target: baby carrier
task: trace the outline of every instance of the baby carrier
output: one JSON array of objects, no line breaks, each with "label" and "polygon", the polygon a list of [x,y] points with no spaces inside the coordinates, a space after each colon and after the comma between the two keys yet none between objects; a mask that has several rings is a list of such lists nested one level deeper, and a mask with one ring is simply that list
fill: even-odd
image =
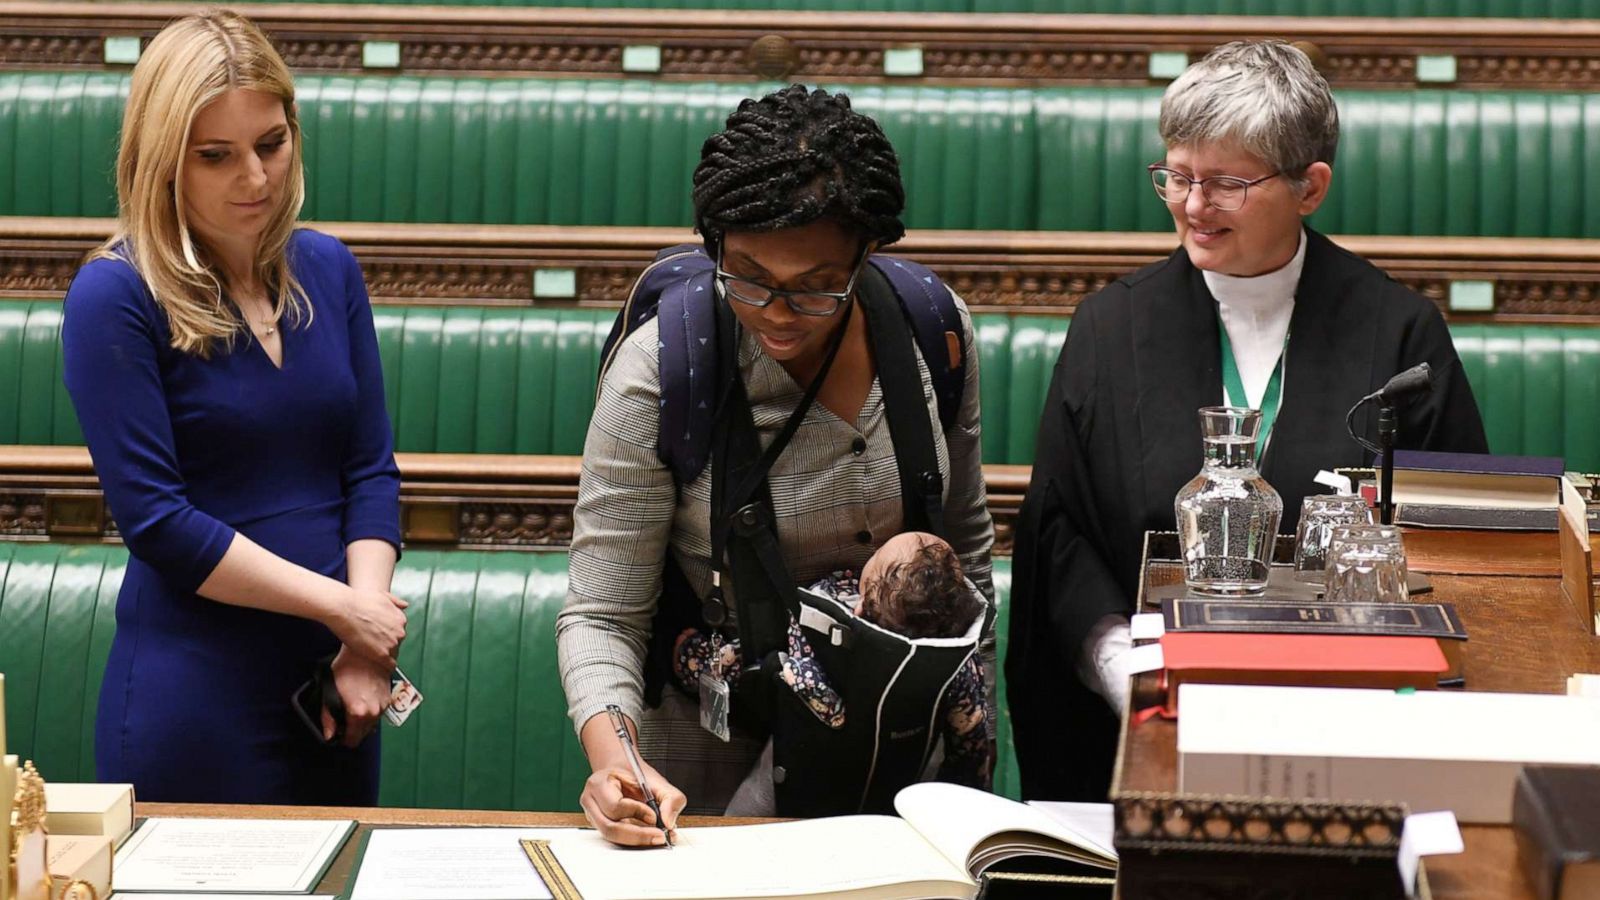
[{"label": "baby carrier", "polygon": [[[669,553],[646,669],[646,700],[655,706],[671,676],[672,642],[686,626],[729,634],[737,623],[743,672],[729,688],[733,721],[746,730],[773,736],[776,810],[787,817],[890,811],[896,791],[918,780],[932,753],[943,695],[977,647],[992,609],[960,638],[912,640],[861,620],[839,601],[797,588],[782,558],[766,476],[815,399],[838,343],[782,431],[762,449],[738,366],[736,321],[727,304],[716,302],[713,263],[699,248],[684,246],[664,251],[641,278],[606,342],[606,365],[625,336],[652,317],[658,320],[662,402],[658,454],[680,485],[690,482],[711,462],[711,532],[715,582],[707,597],[697,597]],[[859,278],[859,294],[868,325],[898,467],[905,529],[943,534],[943,485],[912,340],[917,341],[930,372],[944,427],[949,427],[960,404],[966,350],[954,299],[932,273],[911,262],[874,255]],[[799,622],[832,684],[846,703],[846,724],[836,730],[818,719],[782,680],[778,652],[786,648],[790,616]],[[732,611],[721,584],[732,586]]]}]

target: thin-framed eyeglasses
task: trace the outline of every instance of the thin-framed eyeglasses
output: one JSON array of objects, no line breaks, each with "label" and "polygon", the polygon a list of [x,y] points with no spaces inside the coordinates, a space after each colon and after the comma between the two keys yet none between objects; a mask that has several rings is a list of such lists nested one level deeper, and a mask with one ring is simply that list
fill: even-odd
[{"label": "thin-framed eyeglasses", "polygon": [[858,255],[848,282],[842,291],[834,292],[809,290],[797,291],[778,289],[728,273],[722,266],[722,253],[719,247],[715,276],[725,295],[744,304],[759,308],[766,308],[777,298],[782,297],[790,310],[797,314],[818,317],[832,316],[852,294],[868,254],[865,247]]},{"label": "thin-framed eyeglasses", "polygon": [[1186,202],[1193,186],[1199,186],[1205,201],[1217,210],[1224,211],[1239,210],[1244,204],[1250,187],[1284,174],[1282,170],[1251,180],[1229,175],[1215,175],[1199,179],[1194,178],[1176,170],[1159,164],[1153,164],[1148,167],[1156,193],[1165,203],[1176,204]]}]

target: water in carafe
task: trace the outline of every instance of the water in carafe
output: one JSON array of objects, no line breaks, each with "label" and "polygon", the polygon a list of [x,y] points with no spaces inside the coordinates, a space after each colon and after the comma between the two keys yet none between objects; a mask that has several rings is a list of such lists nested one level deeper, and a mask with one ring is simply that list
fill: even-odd
[{"label": "water in carafe", "polygon": [[1261,414],[1257,410],[1228,407],[1208,407],[1200,410],[1205,461],[1200,473],[1180,490],[1174,503],[1188,586],[1198,594],[1260,594],[1267,585],[1277,528],[1282,516],[1282,500],[1256,469],[1256,447]]}]

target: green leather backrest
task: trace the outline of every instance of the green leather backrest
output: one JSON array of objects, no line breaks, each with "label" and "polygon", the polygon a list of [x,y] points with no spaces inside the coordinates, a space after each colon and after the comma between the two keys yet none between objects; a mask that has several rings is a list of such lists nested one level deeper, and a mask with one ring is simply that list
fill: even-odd
[{"label": "green leather backrest", "polygon": [[[975,338],[978,345],[983,429],[983,457],[986,463],[1030,464],[1034,453],[1039,414],[1044,405],[1045,397],[1071,318],[1062,316],[1009,316],[1002,314],[981,314],[974,317]],[[1013,411],[1030,410],[1030,414],[1012,415]]]},{"label": "green leather backrest", "polygon": [[522,307],[457,307],[448,309],[402,306],[376,306],[374,314],[383,366],[388,407],[399,451],[552,454],[581,454],[595,394],[602,347],[617,313],[607,309],[534,309]]},{"label": "green leather backrest", "polygon": [[[581,454],[594,396],[601,349],[615,314],[607,309],[538,309],[526,307],[421,307],[384,305],[374,310],[384,370],[387,402],[399,452]],[[1490,449],[1500,454],[1563,455],[1572,469],[1600,470],[1600,327],[1453,325],[1451,330],[1489,431]],[[1071,318],[1062,316],[982,314],[973,317],[981,376],[984,462],[1031,464],[1039,414]],[[0,301],[0,443],[77,445],[84,442],[60,377],[59,301]]]},{"label": "green leather backrest", "polygon": [[63,305],[58,301],[32,301],[0,300],[0,444],[82,445],[84,439],[63,380],[60,332]]},{"label": "green leather backrest", "polygon": [[[567,593],[567,555],[563,552],[407,552],[397,569],[392,590],[411,602],[399,664],[427,699],[402,728],[384,726],[380,801],[384,806],[483,809],[573,810],[589,769],[567,717],[554,640],[555,617]],[[127,557],[121,546],[0,542],[0,673],[5,673],[7,752],[34,759],[48,781],[93,781],[94,711],[115,627],[115,604]],[[1011,761],[1009,717],[1003,715],[998,783],[1016,796],[1015,766]],[[1008,560],[996,560],[996,587],[1002,597],[1009,588]],[[1007,624],[997,622],[1003,652]]]},{"label": "green leather backrest", "polygon": [[[583,80],[306,76],[297,85],[306,134],[307,219],[491,224],[688,225],[691,219],[690,178],[703,141],[741,100],[772,85]],[[1600,93],[1413,91],[1341,91],[1343,135],[1331,196],[1312,222],[1328,233],[1600,237],[1600,139]],[[847,88],[857,109],[879,118],[902,159],[909,227],[1028,230],[1167,231],[1171,219],[1151,188],[1144,167],[1164,153],[1156,131],[1160,89],[1141,87],[994,89],[859,85]],[[115,138],[127,77],[116,73],[0,73],[0,215],[113,215]]]},{"label": "green leather backrest", "polygon": [[[1595,0],[451,0],[450,5],[473,6],[599,7],[701,9],[776,9],[957,12],[1123,13],[1132,14],[1366,16],[1382,17],[1443,16],[1541,17],[1584,18],[1600,17],[1600,3]],[[436,3],[440,0],[375,0],[390,5]],[[317,3],[333,3],[345,0],[302,0]]]},{"label": "green leather backrest", "polygon": [[[418,684],[427,701],[401,729],[384,726],[381,801],[388,806],[572,810],[589,770],[570,725],[555,660],[554,621],[566,591],[566,553],[407,552],[396,573],[393,590],[411,601],[400,666]],[[9,752],[33,758],[48,781],[93,781],[94,714],[115,623],[115,605],[127,555],[121,546],[0,542],[0,672],[4,672]]]},{"label": "green leather backrest", "polygon": [[1600,471],[1600,328],[1562,327],[1456,325],[1450,331],[1482,412],[1490,446],[1496,452],[1565,457],[1569,470]]}]

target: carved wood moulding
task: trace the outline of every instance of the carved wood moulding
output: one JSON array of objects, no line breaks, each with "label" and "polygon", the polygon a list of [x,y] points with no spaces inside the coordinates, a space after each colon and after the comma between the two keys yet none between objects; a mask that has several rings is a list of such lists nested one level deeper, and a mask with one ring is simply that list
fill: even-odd
[{"label": "carved wood moulding", "polygon": [[[362,264],[371,296],[377,303],[448,305],[621,305],[639,273],[660,248],[697,239],[684,229],[520,226],[453,226],[352,223],[313,223],[348,244]],[[1167,255],[1176,244],[1173,235],[1158,233],[923,231],[912,233],[892,251],[930,265],[978,312],[1070,313],[1079,301],[1114,279]],[[1446,309],[1452,281],[1493,281],[1495,311],[1451,318],[1503,322],[1600,324],[1600,241],[1555,239],[1452,238],[1349,236],[1335,239]],[[0,217],[0,297],[60,298],[83,256],[108,236],[114,224],[106,219]],[[534,299],[535,273],[542,269],[571,269],[576,296]]]},{"label": "carved wood moulding", "polygon": [[[351,72],[362,70],[364,41],[398,43],[398,70],[410,74],[525,74],[581,76],[623,75],[624,47],[647,45],[660,49],[659,77],[674,79],[790,78],[831,81],[884,81],[885,50],[907,47],[922,49],[922,80],[958,84],[1148,83],[1151,53],[1184,53],[1196,58],[1216,45],[1239,38],[1275,37],[1314,43],[1319,61],[1335,85],[1416,85],[1418,55],[1451,55],[1457,59],[1455,85],[1478,88],[1578,87],[1600,85],[1599,21],[1270,17],[870,13],[785,11],[375,7],[288,3],[250,6],[248,12],[274,38],[290,65],[302,71]],[[195,4],[64,2],[0,2],[0,66],[7,68],[102,68],[104,37],[151,37],[168,20],[194,10]]]},{"label": "carved wood moulding", "polygon": [[[560,548],[570,544],[581,459],[573,456],[538,456],[400,453],[395,456],[402,474],[401,499],[402,536],[408,545],[492,549]],[[115,542],[119,540],[85,447],[0,446],[0,540],[77,540]],[[991,512],[995,519],[996,553],[1009,556],[1016,515],[1031,472],[1030,466],[985,466]]]}]

